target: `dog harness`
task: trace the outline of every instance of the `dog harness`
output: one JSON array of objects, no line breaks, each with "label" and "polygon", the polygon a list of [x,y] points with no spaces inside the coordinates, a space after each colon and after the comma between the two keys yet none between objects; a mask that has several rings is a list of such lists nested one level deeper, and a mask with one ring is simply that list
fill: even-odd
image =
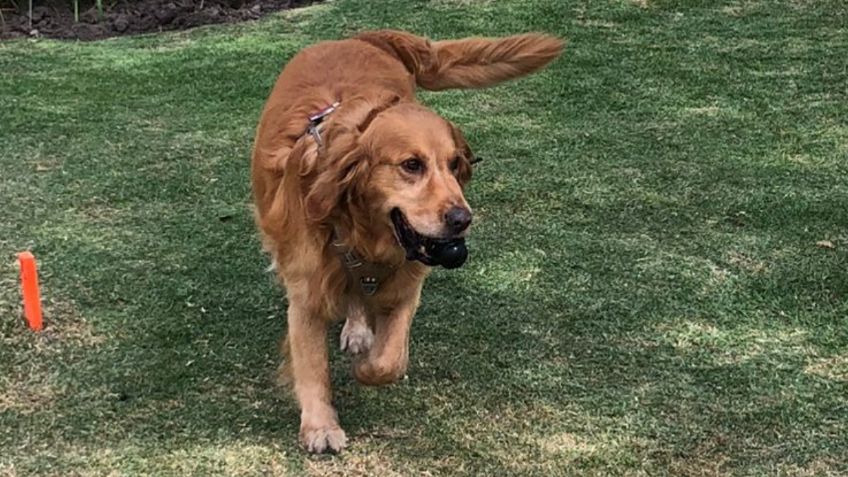
[{"label": "dog harness", "polygon": [[349,247],[340,241],[338,233],[334,231],[331,244],[333,249],[339,257],[344,267],[349,278],[359,286],[361,292],[366,296],[373,296],[377,291],[381,282],[388,278],[394,272],[391,267],[380,265],[365,261],[357,254],[353,248]]},{"label": "dog harness", "polygon": [[328,116],[334,112],[339,107],[340,103],[337,101],[315,113],[309,116],[309,124],[307,128],[307,133],[311,135],[315,140],[317,145],[320,146],[323,144],[322,138],[320,134],[324,120]]}]

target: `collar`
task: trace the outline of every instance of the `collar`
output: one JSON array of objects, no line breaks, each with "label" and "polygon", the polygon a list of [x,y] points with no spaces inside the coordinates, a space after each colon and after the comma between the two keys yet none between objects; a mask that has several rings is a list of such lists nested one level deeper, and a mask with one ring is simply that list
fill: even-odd
[{"label": "collar", "polygon": [[343,264],[347,274],[354,282],[358,284],[361,292],[366,296],[373,296],[379,288],[380,284],[386,280],[393,272],[393,268],[384,265],[380,265],[363,260],[356,252],[353,248],[349,247],[340,240],[338,232],[334,229],[331,241],[331,245]]},{"label": "collar", "polygon": [[320,133],[323,128],[324,119],[335,111],[339,106],[341,102],[337,101],[313,114],[308,117],[309,123],[306,132],[312,136],[320,147],[323,142]]}]

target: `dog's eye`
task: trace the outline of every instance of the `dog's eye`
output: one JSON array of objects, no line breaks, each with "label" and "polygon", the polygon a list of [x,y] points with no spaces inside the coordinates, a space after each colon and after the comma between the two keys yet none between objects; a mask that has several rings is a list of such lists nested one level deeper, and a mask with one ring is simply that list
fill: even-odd
[{"label": "dog's eye", "polygon": [[451,172],[455,173],[458,171],[459,167],[460,159],[458,158],[453,158],[449,164],[449,169],[450,167]]},{"label": "dog's eye", "polygon": [[406,172],[413,173],[420,173],[424,168],[424,164],[420,159],[416,158],[411,158],[402,162],[401,165]]}]

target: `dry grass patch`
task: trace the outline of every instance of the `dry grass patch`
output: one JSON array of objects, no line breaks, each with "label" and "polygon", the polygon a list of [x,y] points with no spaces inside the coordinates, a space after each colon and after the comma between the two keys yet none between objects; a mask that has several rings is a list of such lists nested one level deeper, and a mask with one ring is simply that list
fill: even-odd
[{"label": "dry grass patch", "polygon": [[765,262],[748,256],[741,252],[737,251],[730,251],[727,255],[727,262],[750,273],[757,274],[764,272],[767,267]]},{"label": "dry grass patch", "polygon": [[809,374],[814,374],[828,379],[845,382],[848,382],[848,353],[844,353],[824,358],[816,359],[805,367],[805,372]]},{"label": "dry grass patch", "polygon": [[340,455],[332,458],[318,457],[307,458],[305,464],[306,469],[308,474],[314,476],[327,476],[364,477],[373,476],[396,477],[408,475],[410,471],[399,469],[396,464],[397,459],[393,458],[386,450],[369,439],[357,438],[357,444],[346,450]]},{"label": "dry grass patch", "polygon": [[56,384],[56,377],[52,375],[46,375],[39,372],[36,365],[30,367],[21,374],[17,374],[13,376],[0,376],[0,413],[15,412],[24,415],[28,415],[41,410],[52,407],[62,396],[64,388]]}]

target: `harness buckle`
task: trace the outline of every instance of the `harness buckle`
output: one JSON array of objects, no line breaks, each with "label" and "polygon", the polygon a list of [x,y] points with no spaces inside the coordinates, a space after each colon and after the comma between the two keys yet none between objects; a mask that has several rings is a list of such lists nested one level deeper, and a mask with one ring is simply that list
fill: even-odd
[{"label": "harness buckle", "polygon": [[317,144],[322,145],[322,139],[320,134],[321,126],[325,118],[334,112],[339,107],[340,103],[337,101],[315,113],[309,116],[309,124],[307,128],[307,132],[312,135]]}]

